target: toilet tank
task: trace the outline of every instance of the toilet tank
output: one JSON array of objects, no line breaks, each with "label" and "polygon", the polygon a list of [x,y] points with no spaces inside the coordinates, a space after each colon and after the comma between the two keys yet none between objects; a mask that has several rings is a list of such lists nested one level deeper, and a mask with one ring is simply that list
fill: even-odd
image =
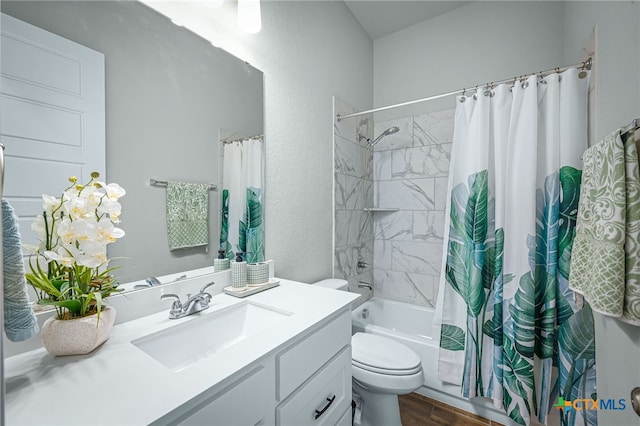
[{"label": "toilet tank", "polygon": [[335,289],[337,290],[348,291],[348,283],[345,279],[328,278],[330,279],[325,279],[317,282],[312,285],[318,285],[324,287]]}]

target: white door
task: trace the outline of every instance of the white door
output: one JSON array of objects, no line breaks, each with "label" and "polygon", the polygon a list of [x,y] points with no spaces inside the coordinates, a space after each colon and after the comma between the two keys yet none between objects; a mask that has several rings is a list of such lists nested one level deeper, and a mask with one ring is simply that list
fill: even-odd
[{"label": "white door", "polygon": [[93,170],[105,176],[105,100],[104,55],[100,53],[2,13],[1,20],[0,105],[0,140],[5,146],[5,179],[4,196],[12,205],[20,218],[20,227],[24,243],[35,244],[35,236],[29,228],[33,218],[42,211],[41,195],[45,193],[58,196],[66,187],[68,177],[73,175],[86,182]]}]

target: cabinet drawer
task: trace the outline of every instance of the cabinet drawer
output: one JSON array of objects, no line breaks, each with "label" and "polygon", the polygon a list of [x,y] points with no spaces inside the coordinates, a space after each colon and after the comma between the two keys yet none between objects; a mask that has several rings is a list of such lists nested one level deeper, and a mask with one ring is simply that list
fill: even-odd
[{"label": "cabinet drawer", "polygon": [[351,313],[347,311],[315,331],[294,346],[277,356],[276,361],[278,382],[277,395],[279,401],[283,400],[346,345],[350,345],[351,333]]},{"label": "cabinet drawer", "polygon": [[304,425],[336,425],[351,404],[351,347],[347,346],[326,365],[321,369],[305,384],[276,408],[277,424],[282,426],[291,425],[299,426]]}]

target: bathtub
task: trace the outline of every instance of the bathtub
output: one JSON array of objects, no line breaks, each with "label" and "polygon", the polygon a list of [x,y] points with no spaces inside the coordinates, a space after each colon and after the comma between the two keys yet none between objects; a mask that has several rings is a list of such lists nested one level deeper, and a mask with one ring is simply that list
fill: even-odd
[{"label": "bathtub", "polygon": [[372,297],[352,311],[352,331],[369,333],[387,337],[404,344],[418,354],[421,359],[424,371],[425,381],[423,386],[416,392],[431,398],[498,422],[507,425],[514,424],[505,414],[495,408],[490,400],[482,398],[474,398],[473,402],[461,396],[461,387],[440,381],[437,376],[438,354],[438,334],[433,325],[435,311],[431,308],[376,297]]}]

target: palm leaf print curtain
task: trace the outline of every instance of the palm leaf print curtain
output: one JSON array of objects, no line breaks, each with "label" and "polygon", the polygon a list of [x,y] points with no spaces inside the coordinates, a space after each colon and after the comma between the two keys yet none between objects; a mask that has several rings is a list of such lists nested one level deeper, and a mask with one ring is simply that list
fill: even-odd
[{"label": "palm leaf print curtain", "polygon": [[[576,223],[581,174],[581,156],[587,145],[587,106],[589,73],[572,68],[561,74],[551,74],[544,78],[532,76],[515,84],[480,89],[475,96],[457,98],[450,183],[451,187],[446,262],[444,277],[439,362],[440,380],[461,385],[464,397],[488,397],[515,422],[528,426],[535,415],[542,424],[559,396],[568,401],[579,398],[590,398],[595,392],[595,355],[593,320],[589,307],[578,307],[568,285],[570,257]],[[595,412],[570,410],[561,414],[563,425],[595,424]]]},{"label": "palm leaf print curtain", "polygon": [[226,255],[230,260],[235,258],[234,252],[246,253],[245,260],[249,262],[260,262],[264,260],[263,188],[263,139],[261,135],[251,138],[233,141],[223,141],[223,187],[221,195],[221,216],[220,249],[226,251]]}]

